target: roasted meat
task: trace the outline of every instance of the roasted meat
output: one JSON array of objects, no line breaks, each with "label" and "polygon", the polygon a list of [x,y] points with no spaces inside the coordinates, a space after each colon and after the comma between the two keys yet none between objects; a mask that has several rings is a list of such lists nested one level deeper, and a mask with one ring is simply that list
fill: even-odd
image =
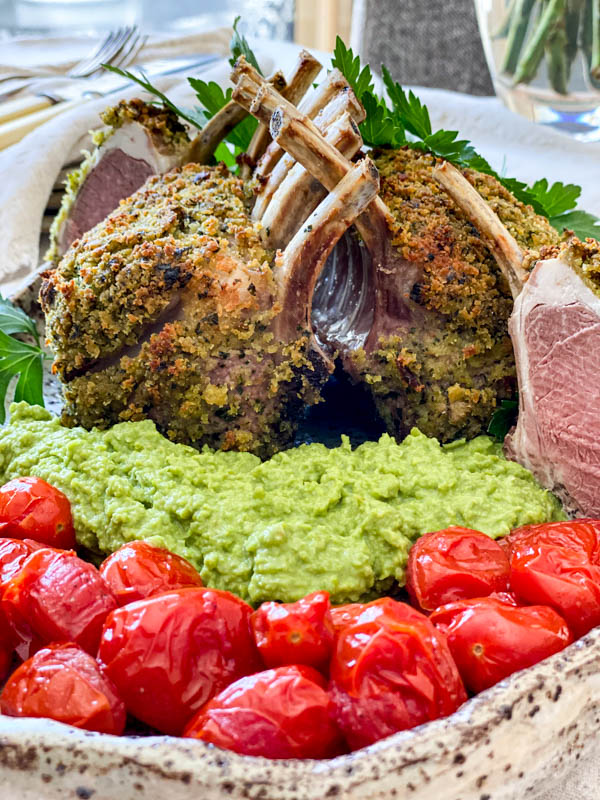
[{"label": "roasted meat", "polygon": [[185,161],[190,144],[188,135],[174,112],[162,107],[152,106],[137,98],[105,110],[101,117],[105,127],[95,132],[93,138],[95,149],[88,154],[78,169],[68,175],[65,196],[51,230],[51,246],[46,256],[47,260],[57,262],[71,244],[103,219],[118,206],[120,200],[132,194],[152,175],[165,172]]},{"label": "roasted meat", "polygon": [[[435,157],[406,148],[379,150],[371,154],[381,174],[381,194],[357,221],[358,236],[346,236],[322,274],[313,299],[313,318],[317,336],[329,353],[337,351],[348,375],[369,390],[390,433],[401,438],[414,426],[444,442],[459,436],[474,436],[485,430],[498,400],[513,394],[515,383],[514,357],[506,324],[513,305],[509,286],[477,229],[434,179]],[[284,100],[242,61],[232,73],[236,88],[232,96],[265,123],[270,122],[274,141],[326,188],[331,188],[352,165],[322,134],[307,115]],[[558,243],[559,236],[547,221],[520,203],[493,178],[468,170],[464,174],[497,213],[522,246],[534,249]]]},{"label": "roasted meat", "polygon": [[[192,163],[151,178],[102,222],[73,243],[56,269],[47,272],[40,296],[46,316],[48,342],[55,354],[54,369],[64,384],[65,405],[62,418],[66,424],[105,427],[119,421],[151,418],[170,439],[197,445],[246,450],[266,457],[291,442],[303,407],[320,399],[319,389],[334,365],[313,338],[311,323],[311,304],[315,283],[331,249],[378,190],[378,174],[370,160],[360,162],[329,194],[316,184],[312,193],[307,185],[315,182],[300,168],[295,173],[296,186],[305,185],[303,204],[287,204],[288,225],[274,231],[268,221],[269,203],[264,201],[273,184],[260,178],[259,168],[248,183],[232,175],[224,165],[208,166]],[[363,143],[355,123],[365,114],[342,75],[334,71],[311,98],[309,111],[327,138],[351,157]],[[208,159],[226,130],[248,112],[228,104],[189,146],[191,152]],[[320,69],[320,63],[304,52],[289,80],[274,79],[294,101],[300,99]],[[250,148],[257,158],[265,149],[264,160],[282,163],[285,157],[260,127]],[[254,200],[263,201],[266,213],[249,215]]]},{"label": "roasted meat", "polygon": [[600,416],[600,366],[597,361],[600,350],[600,243],[591,239],[582,242],[573,236],[559,246],[543,248],[540,253],[523,250],[507,229],[456,171],[447,167],[437,172],[439,180],[488,242],[509,282],[516,299],[509,326],[516,358],[519,392],[519,414],[517,426],[505,439],[506,454],[532,471],[541,484],[556,493],[570,512],[591,517],[600,516],[600,450],[597,427]]}]

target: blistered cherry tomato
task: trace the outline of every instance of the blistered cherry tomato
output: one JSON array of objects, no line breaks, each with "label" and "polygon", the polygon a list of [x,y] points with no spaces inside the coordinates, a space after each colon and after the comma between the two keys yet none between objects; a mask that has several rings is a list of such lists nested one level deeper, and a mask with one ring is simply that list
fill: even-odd
[{"label": "blistered cherry tomato", "polygon": [[333,645],[334,629],[330,614],[329,596],[327,592],[315,592],[294,603],[284,604],[273,602],[264,602],[252,616],[251,623],[259,653],[265,666],[272,667],[294,664],[305,664],[321,670],[328,665]]},{"label": "blistered cherry tomato", "polygon": [[335,653],[332,659],[330,692],[334,703],[334,716],[352,749],[360,748],[394,733],[452,713],[466,700],[466,693],[445,639],[424,615],[407,605],[388,598],[371,602],[354,623],[338,634]]},{"label": "blistered cherry tomato", "polygon": [[23,540],[8,538],[0,538],[0,596],[7,582],[17,574],[30,554],[44,546],[29,539]]},{"label": "blistered cherry tomato", "polygon": [[330,614],[336,634],[352,624],[368,605],[361,603],[352,603],[338,606],[333,606],[330,610]]},{"label": "blistered cherry tomato", "polygon": [[323,678],[315,669],[304,665],[278,667],[239,679],[227,687],[205,705],[185,728],[184,736],[197,738],[241,754],[271,758],[330,758],[345,751],[342,737],[331,716],[331,700],[323,684]]},{"label": "blistered cherry tomato", "polygon": [[101,639],[98,657],[133,715],[162,732],[178,735],[192,716],[208,700],[237,678],[257,671],[261,668],[250,627],[251,607],[232,594],[218,590],[188,588],[157,595],[119,608],[108,617]]},{"label": "blistered cherry tomato", "polygon": [[462,527],[451,527],[444,530],[428,533],[419,538],[410,549],[406,577],[406,587],[415,605],[426,611],[430,611],[445,603],[467,598],[483,596],[508,589],[509,562],[501,546],[484,533]]},{"label": "blistered cherry tomato", "polygon": [[572,637],[565,620],[549,606],[536,606],[518,607],[502,602],[493,596],[456,602],[441,607],[431,614],[430,621],[446,635],[450,649],[466,687],[476,693],[490,687],[514,672],[536,664],[571,643]]},{"label": "blistered cherry tomato", "polygon": [[12,480],[0,487],[0,532],[2,536],[21,539],[30,538],[52,547],[70,549],[76,546],[75,536],[69,500],[63,493],[40,478],[32,477],[20,477]]},{"label": "blistered cherry tomato", "polygon": [[8,680],[0,697],[0,708],[3,714],[20,717],[40,717],[49,718],[87,730],[119,735],[124,731],[126,716],[125,707],[111,681],[103,675],[96,660],[74,643],[51,644],[39,651],[33,657],[21,664]]},{"label": "blistered cherry tomato", "polygon": [[26,659],[43,646],[53,642],[75,642],[90,654],[95,654],[104,622],[108,614],[117,607],[114,597],[94,566],[80,559],[72,552],[43,548],[34,552],[27,558],[19,572],[5,586],[0,606],[18,639],[17,652],[21,658]]},{"label": "blistered cherry tomato", "polygon": [[6,620],[5,616],[0,607],[0,682],[4,680],[9,673],[15,648],[17,643],[16,638]]},{"label": "blistered cherry tomato", "polygon": [[511,587],[519,599],[525,603],[547,605],[555,609],[565,620],[576,638],[583,635],[600,623],[600,567],[591,564],[588,557],[584,552],[550,545],[542,544],[524,548],[523,552],[513,554],[511,558]]},{"label": "blistered cherry tomato", "polygon": [[600,520],[578,519],[577,520],[561,521],[524,526],[513,530],[504,540],[509,558],[513,555],[521,554],[529,548],[539,545],[545,545],[551,547],[565,547],[570,550],[578,551],[586,555],[590,562],[598,564],[600,560]]},{"label": "blistered cherry tomato", "polygon": [[100,573],[113,592],[120,606],[163,592],[188,587],[202,587],[203,583],[196,569],[187,561],[174,553],[151,545],[143,541],[135,541],[123,545],[105,560],[100,567]]}]

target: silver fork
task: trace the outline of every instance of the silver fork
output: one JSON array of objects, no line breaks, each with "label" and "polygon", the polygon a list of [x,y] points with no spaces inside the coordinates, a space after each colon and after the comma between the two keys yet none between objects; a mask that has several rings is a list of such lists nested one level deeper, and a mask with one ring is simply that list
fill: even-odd
[{"label": "silver fork", "polygon": [[[73,78],[79,78],[88,77],[101,70],[103,63],[114,63],[118,60],[115,65],[121,65],[131,52],[132,48],[127,46],[133,38],[133,45],[137,46],[142,38],[138,31],[137,26],[129,26],[109,32],[106,36],[94,49],[91,53],[87,55],[71,68],[65,76],[58,75],[41,71],[34,74],[12,73],[0,77],[0,83],[10,80],[23,79],[23,83],[19,85],[18,91],[27,87],[27,79],[31,82],[46,77],[52,77],[56,79],[64,77]],[[143,37],[144,42],[147,37]]]}]

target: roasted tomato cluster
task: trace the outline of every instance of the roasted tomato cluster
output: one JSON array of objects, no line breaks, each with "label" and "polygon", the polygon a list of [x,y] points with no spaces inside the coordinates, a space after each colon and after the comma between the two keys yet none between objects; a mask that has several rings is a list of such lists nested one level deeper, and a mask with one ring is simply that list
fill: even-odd
[{"label": "roasted tomato cluster", "polygon": [[77,556],[69,502],[63,494],[37,478],[20,478],[0,488],[0,624],[0,678],[7,678],[0,696],[0,710],[6,715],[46,717],[89,730],[118,735],[126,730],[128,716],[154,731],[199,739],[242,754],[276,758],[328,758],[368,745],[389,735],[452,713],[473,693],[484,690],[514,672],[552,655],[600,623],[600,521],[581,520],[524,527],[497,543],[481,532],[456,527],[423,535],[411,549],[407,571],[408,603],[389,597],[331,608],[327,592],[315,592],[293,603],[267,602],[255,610],[230,593],[204,587],[197,571],[181,557],[141,541],[125,544],[97,568]]}]

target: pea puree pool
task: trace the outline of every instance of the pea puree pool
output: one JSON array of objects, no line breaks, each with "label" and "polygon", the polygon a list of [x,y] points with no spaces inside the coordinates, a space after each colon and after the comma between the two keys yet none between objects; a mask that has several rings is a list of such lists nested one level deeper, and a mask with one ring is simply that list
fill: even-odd
[{"label": "pea puree pool", "polygon": [[207,585],[236,593],[254,605],[270,598],[289,602],[317,589],[330,591],[332,602],[352,601],[386,590],[395,580],[402,584],[410,544],[421,534],[455,524],[475,528],[495,538],[522,524],[565,519],[559,503],[553,495],[539,486],[530,472],[503,457],[500,445],[484,436],[443,446],[415,429],[400,445],[387,435],[353,449],[345,437],[337,449],[314,443],[283,451],[264,463],[249,453],[201,451],[171,442],[158,433],[151,421],[121,423],[105,431],[65,428],[43,408],[22,403],[12,405],[10,423],[0,431],[0,480],[27,475],[39,476],[61,489],[71,501],[78,541],[86,547],[108,553],[127,541],[145,539],[182,555],[196,566]]}]

